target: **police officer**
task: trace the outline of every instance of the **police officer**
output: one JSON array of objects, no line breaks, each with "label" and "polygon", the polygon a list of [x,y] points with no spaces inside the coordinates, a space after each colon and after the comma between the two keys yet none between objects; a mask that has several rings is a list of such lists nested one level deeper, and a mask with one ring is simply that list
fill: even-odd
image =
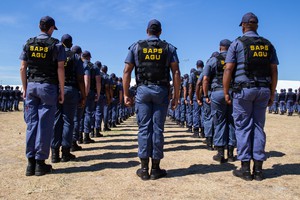
[{"label": "police officer", "polygon": [[[76,54],[71,50],[72,44],[72,37],[68,34],[64,34],[61,39],[62,43],[65,48],[67,59],[64,65],[65,69],[65,77],[64,96],[64,100],[63,104],[59,104],[55,114],[54,135],[52,139],[51,148],[52,155],[51,158],[52,163],[63,162],[67,162],[77,157],[70,153],[71,148],[73,139],[74,119],[79,100],[80,102],[80,106],[83,107],[85,103],[85,95],[81,96],[80,101],[79,90],[84,94],[85,93],[84,86],[84,82],[83,75],[84,75],[82,63],[78,54]],[[59,148],[62,147],[62,155],[61,160],[59,154]]]},{"label": "police officer", "polygon": [[108,124],[109,118],[109,110],[112,99],[111,84],[111,80],[108,74],[107,75],[108,69],[109,68],[105,65],[102,66],[101,70],[103,74],[102,76],[105,77],[105,92],[106,102],[104,103],[103,112],[103,122],[104,126],[103,131],[111,131]]},{"label": "police officer", "polygon": [[286,102],[288,112],[288,116],[292,116],[294,111],[294,105],[296,101],[296,95],[293,91],[292,88],[289,88],[287,93],[286,96],[285,102]]},{"label": "police officer", "polygon": [[[56,28],[54,18],[47,16],[40,18],[40,23],[39,25],[41,32],[38,36],[27,40],[20,57],[21,61],[21,67],[20,72],[23,90],[23,97],[25,100],[25,110],[24,108],[25,121],[27,125],[26,138],[26,155],[28,159],[28,164],[26,172],[26,176],[34,175],[39,176],[51,172],[52,166],[45,164],[45,159],[49,158],[50,145],[53,134],[53,129],[57,100],[61,105],[64,101],[64,63],[66,59],[66,54],[64,49],[57,39],[50,37]],[[27,67],[28,69],[28,80],[27,77]]]},{"label": "police officer", "polygon": [[[199,128],[201,128],[201,107],[199,106],[197,102],[195,90],[196,88],[196,84],[199,77],[203,70],[204,64],[202,60],[198,60],[196,63],[197,69],[193,72],[195,73],[191,73],[189,80],[189,91],[190,105],[192,106],[193,120],[193,129],[194,135],[193,133],[192,137],[199,138]],[[201,133],[203,133],[203,130],[201,129]]]},{"label": "police officer", "polygon": [[85,110],[84,117],[84,134],[83,143],[85,144],[94,143],[95,141],[91,139],[89,134],[90,134],[95,123],[93,119],[93,113],[95,110],[95,106],[98,100],[99,100],[101,87],[101,80],[100,71],[98,67],[93,64],[90,60],[91,60],[91,53],[88,51],[84,51],[81,56],[83,61],[83,65],[84,69],[89,69],[90,73],[90,80],[88,88],[86,93],[87,95]]},{"label": "police officer", "polygon": [[[266,137],[264,130],[266,108],[273,103],[278,74],[277,69],[278,61],[275,49],[271,43],[266,39],[259,36],[257,32],[258,24],[258,17],[251,12],[244,15],[240,24],[244,35],[235,40],[230,46],[225,60],[226,64],[223,79],[223,83],[225,99],[228,104],[233,103],[233,115],[236,131],[237,147],[238,159],[241,160],[241,168],[233,171],[233,175],[241,178],[245,180],[250,180],[254,179],[259,181],[263,179],[262,168],[263,163],[266,159],[265,149]],[[229,92],[230,90],[230,82],[234,78],[234,87],[233,100],[231,100]],[[254,162],[253,177],[250,171],[250,162],[252,158]]]},{"label": "police officer", "polygon": [[[77,144],[77,142],[81,144],[83,143],[83,122],[84,124],[83,115],[85,107],[86,106],[81,106],[81,105],[78,101],[78,105],[75,111],[74,120],[73,140],[72,142],[71,151],[77,151],[82,150],[82,147]],[[81,67],[82,66],[84,73],[84,89],[85,93],[82,94],[79,90],[79,95],[80,99],[81,99],[85,98],[83,96],[87,97],[87,90],[89,90],[90,78],[90,72],[89,68],[83,68],[83,63],[82,59],[81,59],[77,62],[80,62]],[[78,55],[81,58],[82,50],[80,46],[76,45],[74,45],[71,49],[71,51]]]},{"label": "police officer", "polygon": [[14,91],[15,95],[14,104],[14,109],[15,111],[19,111],[19,104],[21,97],[21,91],[19,90],[19,86],[16,86],[16,89]]},{"label": "police officer", "polygon": [[[174,110],[177,105],[179,97],[180,78],[179,63],[175,47],[159,38],[162,30],[161,28],[161,24],[158,20],[154,19],[148,23],[147,31],[148,37],[146,40],[141,40],[135,43],[129,48],[129,52],[125,62],[125,66],[123,78],[124,96],[125,105],[132,105],[132,100],[129,94],[129,88],[131,77],[131,73],[134,67],[135,69],[136,81],[137,85],[136,104],[137,119],[139,128],[138,139],[138,156],[141,160],[141,168],[137,171],[137,175],[143,180],[152,179],[157,179],[167,175],[166,170],[162,170],[160,167],[160,161],[163,157],[163,149],[164,139],[163,135],[165,118],[166,118],[168,106],[168,97],[170,77],[170,68],[173,76],[174,91],[172,99],[172,106]],[[149,157],[152,157],[152,164],[150,176],[148,170]]]},{"label": "police officer", "polygon": [[8,105],[9,111],[13,111],[14,100],[15,98],[15,93],[13,87],[9,87],[9,96]]},{"label": "police officer", "polygon": [[279,95],[276,89],[275,91],[274,99],[273,103],[273,107],[272,105],[273,109],[272,109],[274,113],[274,114],[278,114],[278,107]]},{"label": "police officer", "polygon": [[7,112],[8,111],[8,107],[9,93],[9,88],[10,88],[9,86],[5,86],[3,91],[2,92],[2,110],[3,112]]},{"label": "police officer", "polygon": [[[184,96],[184,100],[186,107],[186,128],[188,128],[186,132],[191,133],[193,132],[192,125],[193,127],[193,115],[192,108],[193,108],[191,104],[190,105],[189,90],[189,75],[187,74],[184,75],[185,78],[183,84]],[[194,73],[195,69],[193,67],[190,71],[190,74]]]},{"label": "police officer", "polygon": [[[221,163],[225,162],[224,153],[225,147],[227,147],[227,153],[228,161],[230,162],[234,161],[234,154],[233,152],[236,145],[236,140],[235,133],[234,124],[232,116],[232,105],[228,105],[225,101],[223,90],[223,77],[225,62],[226,55],[231,42],[230,40],[226,39],[220,41],[220,48],[219,46],[220,53],[216,56],[211,57],[206,64],[203,72],[204,76],[203,87],[204,98],[207,103],[211,103],[211,112],[213,117],[214,125],[214,131],[213,142],[218,152],[213,158],[215,160]],[[211,87],[211,96],[208,95],[209,87]],[[232,88],[230,86],[230,93]]]},{"label": "police officer", "polygon": [[286,106],[285,101],[286,95],[283,89],[281,89],[280,92],[278,100],[279,100],[280,115],[283,115],[286,111]]}]

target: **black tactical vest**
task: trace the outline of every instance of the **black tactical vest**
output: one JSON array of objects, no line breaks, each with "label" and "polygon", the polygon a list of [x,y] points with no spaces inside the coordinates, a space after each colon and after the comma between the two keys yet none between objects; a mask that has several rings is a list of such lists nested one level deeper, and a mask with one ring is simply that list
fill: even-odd
[{"label": "black tactical vest", "polygon": [[216,76],[217,84],[222,85],[224,84],[222,84],[223,80],[223,76],[225,67],[225,57],[223,55],[219,54],[220,55],[216,56],[217,62],[216,72]]},{"label": "black tactical vest", "polygon": [[170,75],[169,63],[168,58],[168,43],[164,41],[158,40],[151,41],[149,40],[138,41],[138,56],[139,66],[136,66],[135,71],[136,77],[136,81],[138,85],[142,84],[149,85],[147,84],[162,85],[169,85]]},{"label": "black tactical vest", "polygon": [[27,52],[28,56],[27,65],[28,63],[28,81],[31,82],[38,82],[45,83],[58,84],[58,78],[57,71],[58,65],[57,60],[55,60],[53,56],[54,50],[56,48],[56,44],[60,42],[58,40],[51,37],[44,39],[39,39],[35,37],[28,40],[26,45],[25,46],[25,51]]},{"label": "black tactical vest", "polygon": [[106,82],[108,82],[107,78],[108,80],[108,75],[102,72],[100,72],[101,80],[101,90],[100,94],[103,95],[105,95],[105,91],[106,91],[105,85],[109,83]]},{"label": "black tactical vest", "polygon": [[94,68],[94,64],[90,62],[87,63],[89,64],[87,64],[90,70],[90,90],[92,91],[96,91],[96,69]]},{"label": "black tactical vest", "polygon": [[244,73],[237,75],[237,76],[245,74],[248,78],[256,80],[258,78],[263,78],[270,77],[271,73],[270,64],[270,59],[272,55],[271,55],[273,51],[273,47],[271,43],[266,39],[262,37],[250,37],[245,36],[238,38],[243,44],[244,48],[244,53],[245,59],[244,66],[245,73]]},{"label": "black tactical vest", "polygon": [[75,53],[70,50],[68,50],[67,52],[66,50],[67,60],[66,60],[64,65],[65,69],[65,85],[67,86],[71,86],[79,88],[78,87],[76,71],[75,66],[76,68],[75,61]]}]

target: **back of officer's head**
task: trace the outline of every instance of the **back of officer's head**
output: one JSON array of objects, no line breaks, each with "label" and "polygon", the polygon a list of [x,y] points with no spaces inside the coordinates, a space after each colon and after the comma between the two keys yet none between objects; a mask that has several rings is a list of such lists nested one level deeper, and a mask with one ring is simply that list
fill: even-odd
[{"label": "back of officer's head", "polygon": [[254,31],[256,32],[258,28],[258,20],[257,16],[253,13],[251,12],[249,12],[247,13],[243,16],[241,21],[239,25],[240,26],[242,26],[243,30],[243,32],[250,31]]},{"label": "back of officer's head", "polygon": [[70,48],[71,48],[73,44],[72,43],[72,37],[68,34],[64,34],[61,39],[61,41],[65,47]]},{"label": "back of officer's head", "polygon": [[153,19],[149,21],[147,28],[147,34],[150,35],[154,35],[158,36],[160,35],[162,30],[161,25],[161,24],[158,20],[154,19]]},{"label": "back of officer's head", "polygon": [[52,17],[48,16],[45,16],[40,19],[39,27],[41,31],[46,33],[47,32],[48,32],[51,27],[54,26],[54,30],[58,30],[56,26],[55,25],[55,21]]}]

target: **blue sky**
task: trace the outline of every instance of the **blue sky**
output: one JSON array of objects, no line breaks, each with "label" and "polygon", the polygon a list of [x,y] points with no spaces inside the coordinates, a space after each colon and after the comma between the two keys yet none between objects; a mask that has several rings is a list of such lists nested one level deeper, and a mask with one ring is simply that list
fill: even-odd
[{"label": "blue sky", "polygon": [[19,57],[22,47],[26,40],[39,34],[38,24],[41,17],[47,15],[51,16],[55,19],[58,29],[52,36],[59,39],[65,32],[73,36],[73,44],[81,46],[83,50],[89,50],[92,55],[92,63],[98,60],[109,67],[108,73],[114,73],[118,76],[122,76],[124,61],[130,45],[137,40],[146,38],[146,29],[148,21],[155,18],[161,21],[163,31],[161,37],[178,48],[177,51],[180,61],[181,74],[188,73],[198,59],[205,61],[209,58],[212,52],[218,50],[219,41],[226,38],[232,40],[242,34],[239,24],[243,15],[250,11],[255,13],[259,19],[259,26],[258,33],[271,41],[277,50],[279,61],[279,80],[300,80],[299,56],[300,38],[300,1],[296,0],[285,1],[259,0],[229,0],[225,1],[183,0],[96,0],[86,1],[72,0],[45,0],[41,1],[31,0],[22,1],[12,0],[1,2],[0,11],[0,21],[1,33],[0,42],[1,46],[0,51],[1,58],[0,65],[0,84],[20,84],[19,71],[20,62]]}]

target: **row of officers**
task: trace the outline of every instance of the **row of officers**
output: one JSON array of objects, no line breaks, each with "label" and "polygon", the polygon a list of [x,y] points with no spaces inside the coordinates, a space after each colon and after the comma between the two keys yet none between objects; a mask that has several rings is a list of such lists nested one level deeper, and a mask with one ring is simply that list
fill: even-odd
[{"label": "row of officers", "polygon": [[[76,157],[70,153],[71,148],[77,145],[80,135],[76,128],[81,120],[80,109],[84,108],[83,129],[83,142],[91,143],[90,133],[98,135],[102,118],[105,131],[108,127],[105,115],[108,109],[104,106],[113,105],[114,100],[118,106],[123,102],[128,107],[124,109],[128,116],[135,110],[138,127],[138,156],[141,161],[141,168],[135,173],[143,180],[163,178],[167,175],[167,171],[160,168],[160,162],[164,156],[164,126],[170,99],[171,116],[185,116],[188,131],[193,132],[193,137],[205,137],[209,149],[216,148],[218,153],[212,158],[221,163],[235,161],[234,151],[237,147],[237,159],[241,161],[241,168],[233,170],[233,175],[248,181],[255,180],[261,181],[263,177],[262,166],[266,158],[265,148],[266,140],[266,135],[264,131],[266,108],[274,102],[278,74],[277,70],[278,60],[275,48],[268,40],[258,35],[258,17],[252,13],[245,13],[239,25],[242,29],[243,35],[232,42],[227,39],[220,40],[219,52],[214,52],[205,64],[199,59],[196,64],[197,69],[191,70],[191,75],[180,80],[179,60],[177,54],[176,47],[159,38],[162,32],[161,23],[155,19],[149,21],[146,31],[148,36],[146,40],[140,40],[130,45],[123,73],[123,89],[116,90],[116,96],[112,91],[106,68],[102,66],[100,74],[100,63],[91,63],[91,52],[85,51],[80,54],[74,46],[72,52],[72,37],[66,34],[61,38],[61,42],[51,36],[56,27],[54,19],[48,16],[41,18],[40,25],[41,34],[27,41],[20,56],[22,85],[24,90],[23,96],[25,100],[24,118],[27,125],[26,138],[26,154],[28,161],[26,172],[27,176],[35,175],[39,176],[51,172],[52,166],[45,163],[52,148],[52,162],[67,161]],[[134,70],[136,79],[137,89],[130,88],[131,74]],[[175,109],[181,111],[185,104],[187,112],[178,114]],[[118,120],[112,116],[112,125]],[[173,87],[169,87],[172,74]],[[61,146],[62,159],[59,155]],[[150,158],[152,166],[149,170]],[[253,162],[253,169],[249,167]],[[95,121],[92,117],[95,112]],[[180,90],[181,81],[183,89]]]},{"label": "row of officers", "polygon": [[19,86],[16,86],[15,89],[12,87],[8,85],[3,87],[4,86],[0,85],[0,111],[4,112],[13,111],[19,111],[19,103],[22,98],[21,95],[21,91],[19,90]]},{"label": "row of officers", "polygon": [[292,116],[294,112],[300,114],[300,88],[297,90],[294,91],[294,93],[291,87],[290,89],[289,87],[288,92],[286,92],[286,89],[281,89],[279,94],[276,89],[275,94],[275,96],[273,104],[268,108],[269,113],[273,113],[276,114],[280,113],[280,115],[285,115],[283,114],[287,113],[287,116]]},{"label": "row of officers", "polygon": [[[24,105],[24,119],[27,124],[26,139],[26,154],[29,164],[26,171],[27,176],[35,175],[40,176],[52,171],[52,166],[45,163],[51,152],[51,159],[52,163],[63,162],[67,162],[76,158],[76,156],[70,152],[83,149],[78,144],[87,144],[96,142],[90,137],[102,137],[101,131],[109,131],[133,115],[134,107],[124,107],[123,94],[122,77],[117,77],[115,73],[108,74],[108,67],[99,61],[91,62],[92,54],[88,51],[82,51],[81,47],[77,45],[73,46],[73,39],[71,35],[65,34],[62,36],[60,41],[51,37],[53,31],[57,29],[53,18],[46,16],[40,19],[40,26],[41,34],[27,41],[20,56],[21,62],[21,76],[23,89]],[[135,87],[130,87],[130,92],[134,97]]]}]

